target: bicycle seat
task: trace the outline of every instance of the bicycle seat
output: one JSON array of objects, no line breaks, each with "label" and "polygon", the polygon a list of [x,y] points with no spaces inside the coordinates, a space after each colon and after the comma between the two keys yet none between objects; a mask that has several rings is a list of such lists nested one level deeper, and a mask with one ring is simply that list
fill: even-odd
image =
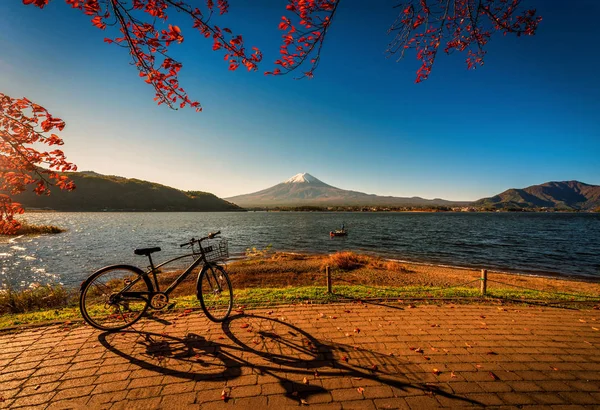
[{"label": "bicycle seat", "polygon": [[161,248],[159,247],[153,247],[151,248],[139,248],[134,250],[134,253],[137,255],[143,255],[147,256],[155,252],[161,251]]}]

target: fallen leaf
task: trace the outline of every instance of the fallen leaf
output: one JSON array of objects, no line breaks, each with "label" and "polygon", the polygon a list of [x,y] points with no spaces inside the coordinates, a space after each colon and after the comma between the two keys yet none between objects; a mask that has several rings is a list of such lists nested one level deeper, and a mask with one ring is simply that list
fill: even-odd
[{"label": "fallen leaf", "polygon": [[244,329],[249,327],[249,324],[247,323],[243,324],[240,326],[243,330]]},{"label": "fallen leaf", "polygon": [[357,390],[361,395],[364,395],[364,388],[360,387],[358,387]]},{"label": "fallen leaf", "polygon": [[582,319],[579,319],[579,322],[586,323],[586,321]]},{"label": "fallen leaf", "polygon": [[314,376],[315,378],[319,377],[319,374],[318,370],[315,370],[314,372]]},{"label": "fallen leaf", "polygon": [[373,371],[377,371],[378,370],[378,366],[375,364],[374,363],[371,367],[372,372]]},{"label": "fallen leaf", "polygon": [[230,398],[228,393],[224,388],[221,393],[221,400],[227,402]]},{"label": "fallen leaf", "polygon": [[38,386],[37,384],[34,388],[34,390],[37,390],[42,386],[38,384]]},{"label": "fallen leaf", "polygon": [[346,356],[342,356],[341,359],[342,361],[347,362],[348,362],[348,357]]},{"label": "fallen leaf", "polygon": [[301,404],[304,405],[308,406],[309,404],[305,399],[301,398],[300,401]]},{"label": "fallen leaf", "polygon": [[410,309],[415,308],[415,306],[411,304],[410,304],[406,307]]},{"label": "fallen leaf", "polygon": [[596,328],[597,327],[592,327],[593,330],[598,331],[600,330],[600,329]]},{"label": "fallen leaf", "polygon": [[465,342],[465,344],[467,347],[468,348],[472,348],[472,345],[468,344],[470,343]]},{"label": "fallen leaf", "polygon": [[493,372],[489,372],[490,377],[494,380],[499,380],[499,379]]},{"label": "fallen leaf", "polygon": [[415,349],[415,352],[419,353],[423,353],[423,348],[422,350],[419,346],[419,348]]},{"label": "fallen leaf", "polygon": [[555,371],[558,371],[559,369],[555,367],[551,366],[550,367],[551,369]]},{"label": "fallen leaf", "polygon": [[305,377],[303,379],[303,384],[307,385],[309,384],[309,380]]},{"label": "fallen leaf", "polygon": [[438,375],[442,372],[439,369],[435,368],[433,368],[432,372],[434,373],[432,374]]},{"label": "fallen leaf", "polygon": [[478,365],[477,363],[476,368],[482,368],[483,366],[479,364]]},{"label": "fallen leaf", "polygon": [[354,331],[356,333],[360,333],[360,329],[359,328],[355,328]]},{"label": "fallen leaf", "polygon": [[325,314],[321,313],[318,315],[321,317],[325,317]]},{"label": "fallen leaf", "polygon": [[451,378],[457,378],[456,374],[452,371],[451,374]]},{"label": "fallen leaf", "polygon": [[431,358],[427,356],[423,356],[423,359],[429,361],[430,359]]}]

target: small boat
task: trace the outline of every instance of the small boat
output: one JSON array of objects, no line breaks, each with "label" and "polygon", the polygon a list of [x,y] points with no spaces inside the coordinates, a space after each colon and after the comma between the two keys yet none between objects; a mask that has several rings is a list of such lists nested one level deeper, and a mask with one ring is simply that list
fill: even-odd
[{"label": "small boat", "polygon": [[345,236],[347,236],[348,233],[346,229],[345,228],[344,224],[342,224],[341,229],[330,231],[330,237]]}]

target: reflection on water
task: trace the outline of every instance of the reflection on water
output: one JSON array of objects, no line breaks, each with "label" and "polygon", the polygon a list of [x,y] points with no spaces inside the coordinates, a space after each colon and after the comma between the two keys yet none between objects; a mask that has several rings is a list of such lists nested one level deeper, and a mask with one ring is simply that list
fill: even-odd
[{"label": "reflection on water", "polygon": [[[600,277],[600,214],[511,214],[454,213],[299,213],[250,212],[246,213],[32,213],[25,216],[33,224],[52,224],[68,229],[64,234],[0,238],[0,284],[26,287],[33,282],[47,283],[58,281],[75,286],[99,267],[116,263],[128,263],[145,267],[148,259],[132,254],[135,247],[160,246],[164,251],[154,255],[159,260],[180,254],[179,243],[220,229],[229,240],[231,253],[241,255],[247,247],[264,248],[272,243],[273,250],[323,253],[350,250],[372,253],[390,258],[452,265],[526,272],[543,272]],[[349,231],[348,237],[329,238],[328,232],[339,227],[343,222]]]}]

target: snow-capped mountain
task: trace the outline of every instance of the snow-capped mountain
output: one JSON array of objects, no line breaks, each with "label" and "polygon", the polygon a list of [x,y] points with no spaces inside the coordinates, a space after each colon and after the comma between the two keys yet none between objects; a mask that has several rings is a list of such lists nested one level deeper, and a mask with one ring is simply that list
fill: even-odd
[{"label": "snow-capped mountain", "polygon": [[327,185],[313,176],[308,173],[299,173],[290,178],[283,183],[287,183],[285,184],[293,183],[307,183],[320,184]]},{"label": "snow-capped mountain", "polygon": [[430,200],[417,197],[409,198],[373,195],[355,191],[341,189],[327,184],[308,173],[299,173],[281,183],[269,188],[253,193],[226,198],[230,202],[245,208],[283,206],[366,206],[419,206],[452,205],[458,203],[438,199]]}]

